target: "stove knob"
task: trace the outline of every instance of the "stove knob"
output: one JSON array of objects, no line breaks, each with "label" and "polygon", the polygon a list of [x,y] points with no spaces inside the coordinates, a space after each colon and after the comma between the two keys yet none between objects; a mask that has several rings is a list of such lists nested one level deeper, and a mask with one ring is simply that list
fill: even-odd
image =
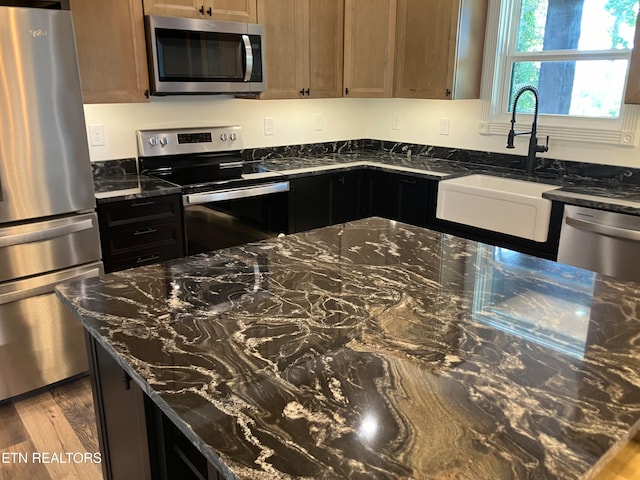
[{"label": "stove knob", "polygon": [[237,134],[235,133],[231,133],[229,137],[231,141],[235,141],[237,138]]},{"label": "stove knob", "polygon": [[220,140],[222,141],[226,141],[227,139],[227,135],[226,133],[222,133],[220,136]]},{"label": "stove knob", "polygon": [[166,145],[170,142],[169,141],[167,136],[162,136],[159,141],[162,146]]},{"label": "stove knob", "polygon": [[158,141],[157,137],[150,137],[149,139],[149,143],[151,146],[155,146],[158,145]]}]

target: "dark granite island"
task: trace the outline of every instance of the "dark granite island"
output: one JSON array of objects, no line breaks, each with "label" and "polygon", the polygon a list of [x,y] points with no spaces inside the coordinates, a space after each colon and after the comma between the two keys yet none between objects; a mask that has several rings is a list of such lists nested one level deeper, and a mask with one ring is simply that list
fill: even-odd
[{"label": "dark granite island", "polygon": [[[615,282],[596,274],[502,249],[386,220],[373,218],[122,272],[58,287],[58,295],[81,320],[91,342],[119,364],[144,394],[148,430],[153,428],[148,409],[156,409],[191,446],[225,478],[260,479],[464,479],[583,478],[640,418],[640,286]],[[161,463],[152,451],[151,465]],[[147,435],[155,440],[158,429]]]}]

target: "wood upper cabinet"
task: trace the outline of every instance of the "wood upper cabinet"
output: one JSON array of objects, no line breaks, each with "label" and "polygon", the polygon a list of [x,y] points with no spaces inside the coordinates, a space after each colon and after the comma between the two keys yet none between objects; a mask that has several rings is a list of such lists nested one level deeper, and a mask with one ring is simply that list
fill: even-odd
[{"label": "wood upper cabinet", "polygon": [[634,47],[631,56],[625,95],[625,103],[630,104],[640,104],[640,22],[640,15],[639,13],[635,32]]},{"label": "wood upper cabinet", "polygon": [[396,26],[396,16],[397,0],[345,0],[344,78],[344,95],[350,97],[391,97],[393,90]]},{"label": "wood upper cabinet", "polygon": [[71,0],[70,4],[73,20],[84,103],[147,102],[149,86],[142,7],[141,2],[134,0],[111,0],[107,2],[100,0]]},{"label": "wood upper cabinet", "polygon": [[205,18],[226,21],[230,21],[252,23],[256,23],[256,18],[257,0],[144,0],[144,13],[148,15],[173,16],[195,18]]},{"label": "wood upper cabinet", "polygon": [[265,26],[266,91],[259,96],[264,99],[285,98],[325,98],[342,97],[343,60],[344,0],[259,0],[258,5],[258,22]]},{"label": "wood upper cabinet", "polygon": [[394,97],[415,98],[451,99],[479,98],[481,71],[488,0],[398,0],[397,27],[396,64],[394,86]]}]

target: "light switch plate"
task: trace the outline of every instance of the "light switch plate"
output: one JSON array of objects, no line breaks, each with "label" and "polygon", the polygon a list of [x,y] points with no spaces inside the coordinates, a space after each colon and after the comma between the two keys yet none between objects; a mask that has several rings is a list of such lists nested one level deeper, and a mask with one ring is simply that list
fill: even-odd
[{"label": "light switch plate", "polygon": [[392,116],[392,124],[391,126],[392,130],[400,130],[401,126],[401,117],[399,113],[393,113]]},{"label": "light switch plate", "polygon": [[270,136],[274,135],[274,118],[272,117],[265,117],[264,120],[264,135],[266,136]]},{"label": "light switch plate", "polygon": [[449,135],[450,127],[450,119],[448,118],[441,118],[440,121],[440,135]]}]

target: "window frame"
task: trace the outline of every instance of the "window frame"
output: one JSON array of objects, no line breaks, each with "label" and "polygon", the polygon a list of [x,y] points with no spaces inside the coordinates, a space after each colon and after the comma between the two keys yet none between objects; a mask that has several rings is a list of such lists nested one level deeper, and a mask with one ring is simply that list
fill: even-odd
[{"label": "window frame", "polygon": [[[481,91],[482,109],[479,132],[484,135],[507,135],[510,128],[511,113],[505,113],[509,98],[511,66],[514,59],[538,61],[542,58],[550,60],[601,59],[623,58],[630,59],[631,51],[627,49],[603,51],[569,51],[557,50],[541,52],[509,52],[510,41],[515,43],[519,22],[520,0],[489,0],[485,41]],[[538,132],[540,136],[548,135],[553,139],[630,146],[634,146],[636,141],[636,131],[639,109],[637,105],[624,104],[624,90],[619,117],[615,119],[544,114],[538,117]],[[531,127],[532,115],[518,112],[516,129],[525,131]]]}]

